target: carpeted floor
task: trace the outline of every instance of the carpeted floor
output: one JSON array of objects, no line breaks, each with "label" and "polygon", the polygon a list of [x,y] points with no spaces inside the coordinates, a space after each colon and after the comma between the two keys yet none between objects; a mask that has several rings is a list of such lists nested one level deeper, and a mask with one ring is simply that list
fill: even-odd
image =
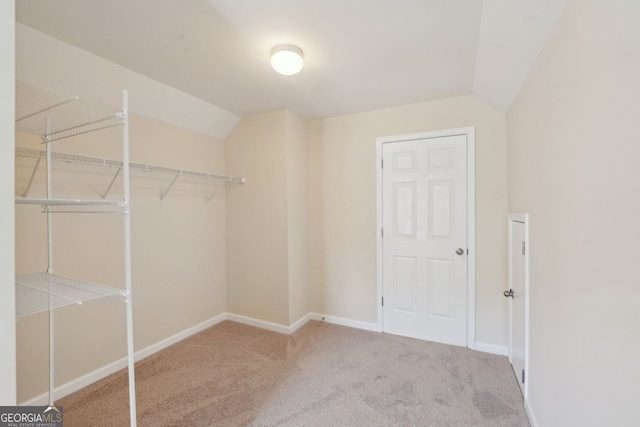
[{"label": "carpeted floor", "polygon": [[[290,336],[226,321],[185,340],[136,364],[138,425],[143,426],[517,426],[529,426],[518,385],[507,358],[473,351],[467,349],[312,321]],[[57,402],[64,407],[65,426],[128,426],[128,404],[126,371],[121,371]]]}]

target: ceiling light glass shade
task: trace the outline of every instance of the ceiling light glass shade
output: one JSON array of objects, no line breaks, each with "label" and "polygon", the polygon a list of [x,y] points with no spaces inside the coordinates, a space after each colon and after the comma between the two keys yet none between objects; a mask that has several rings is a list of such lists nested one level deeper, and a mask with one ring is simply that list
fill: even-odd
[{"label": "ceiling light glass shade", "polygon": [[303,58],[302,60],[303,53],[301,49],[293,45],[278,45],[273,48],[271,54],[271,66],[279,73],[285,75],[292,75],[298,73],[303,67]]}]

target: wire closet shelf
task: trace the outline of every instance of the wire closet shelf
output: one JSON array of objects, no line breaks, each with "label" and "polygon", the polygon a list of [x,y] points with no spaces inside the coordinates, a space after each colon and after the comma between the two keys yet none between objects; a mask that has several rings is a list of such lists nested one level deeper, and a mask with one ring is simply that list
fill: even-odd
[{"label": "wire closet shelf", "polygon": [[[19,110],[25,115],[18,119],[17,123],[24,122],[21,126],[16,125],[17,129],[29,133],[36,133],[40,135],[44,143],[49,143],[69,136],[73,136],[88,132],[88,125],[82,121],[66,116],[69,112],[71,103],[82,102],[79,98],[62,95],[54,99],[51,91],[44,89],[44,101],[35,101],[36,88],[24,84],[21,93],[26,94],[29,108],[21,106]],[[139,175],[156,174],[171,177],[170,184],[162,191],[160,199],[164,200],[179,178],[190,178],[203,181],[245,184],[245,179],[241,177],[206,172],[129,162],[129,170]],[[105,199],[123,168],[123,161],[85,156],[50,151],[51,160],[59,163],[111,168],[116,170],[112,181],[103,197]],[[57,213],[117,213],[128,207],[112,203],[95,203],[88,201],[82,205],[76,202],[65,207],[57,206],[50,206],[45,200],[40,199],[44,212]],[[96,117],[107,117],[103,121],[91,121],[92,131],[114,126],[113,120],[120,120],[122,113],[115,111],[109,112],[109,108],[85,101],[85,107],[97,108],[98,112],[84,114],[85,119],[90,120]],[[25,200],[29,191],[40,162],[47,159],[47,151],[20,147],[15,147],[15,155],[19,157],[36,159],[32,174],[26,189],[21,198]],[[36,118],[43,122],[47,113],[57,112],[60,108],[63,114],[62,119],[68,127],[76,122],[76,127],[72,127],[52,133],[46,133],[46,127],[38,126]],[[53,125],[59,120],[57,115]],[[29,114],[25,111],[36,111]],[[23,201],[17,203],[32,203]]]},{"label": "wire closet shelf", "polygon": [[[125,119],[124,113],[118,109],[47,89],[17,81],[16,86],[16,130],[21,132],[40,135],[44,142],[51,142],[94,131],[123,124]],[[47,129],[46,121],[47,117],[55,117],[51,128]]]},{"label": "wire closet shelf", "polygon": [[16,317],[21,317],[73,304],[81,304],[85,301],[106,297],[127,297],[128,293],[126,290],[74,279],[44,272],[16,276]]},{"label": "wire closet shelf", "polygon": [[43,213],[121,213],[126,212],[128,205],[125,201],[107,200],[90,200],[68,199],[25,198],[17,198],[15,204],[24,204],[41,205]]},{"label": "wire closet shelf", "polygon": [[[197,171],[144,164],[129,162],[130,171],[148,173],[156,173],[172,175],[178,175],[203,179],[208,180],[216,180],[235,183],[244,183],[245,179],[240,177]],[[53,161],[61,162],[69,164],[76,164],[101,167],[121,168],[123,165],[122,161],[77,155],[55,152],[51,152],[51,157]],[[15,155],[19,157],[35,158],[41,160],[46,160],[46,151],[19,147],[15,147]]]}]

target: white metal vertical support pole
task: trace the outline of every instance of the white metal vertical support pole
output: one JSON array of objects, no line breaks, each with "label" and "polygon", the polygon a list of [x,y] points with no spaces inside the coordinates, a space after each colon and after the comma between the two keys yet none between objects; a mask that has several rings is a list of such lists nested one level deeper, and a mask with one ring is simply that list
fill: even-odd
[{"label": "white metal vertical support pole", "polygon": [[137,426],[136,411],[135,378],[134,363],[133,328],[132,299],[132,293],[131,284],[132,280],[131,265],[131,244],[130,221],[130,182],[129,159],[129,136],[128,127],[129,123],[128,110],[128,92],[124,89],[122,98],[123,108],[122,144],[123,146],[123,190],[125,207],[124,218],[124,238],[125,288],[127,292],[126,302],[127,344],[129,386],[130,416],[130,423],[131,427]]},{"label": "white metal vertical support pole", "polygon": [[[54,406],[54,318],[54,314],[51,305],[51,282],[49,282],[49,359],[49,406]],[[47,177],[47,198],[50,199],[53,197],[52,192],[52,174],[51,151],[49,140],[49,135],[51,131],[51,119],[46,117],[46,133],[45,138],[47,161],[46,165]],[[47,242],[48,264],[47,273],[53,274],[53,244],[52,213],[47,212]]]}]

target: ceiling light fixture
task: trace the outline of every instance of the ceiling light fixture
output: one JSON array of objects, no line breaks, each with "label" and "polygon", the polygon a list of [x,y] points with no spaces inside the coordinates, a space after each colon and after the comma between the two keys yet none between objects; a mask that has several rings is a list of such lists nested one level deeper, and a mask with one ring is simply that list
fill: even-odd
[{"label": "ceiling light fixture", "polygon": [[271,52],[271,66],[279,73],[285,75],[293,75],[299,72],[303,67],[303,51],[297,46],[286,44],[274,46]]}]

